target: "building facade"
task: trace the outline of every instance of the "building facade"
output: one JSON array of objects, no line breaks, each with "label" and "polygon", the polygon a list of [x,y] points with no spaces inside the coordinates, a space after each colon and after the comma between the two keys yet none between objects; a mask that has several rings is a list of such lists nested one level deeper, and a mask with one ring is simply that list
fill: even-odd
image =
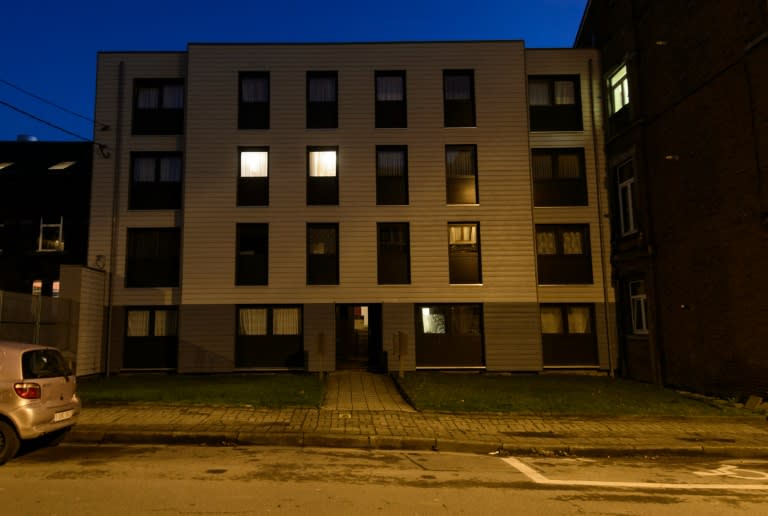
[{"label": "building facade", "polygon": [[185,52],[100,53],[98,60],[96,118],[112,128],[98,135],[111,157],[95,161],[89,263],[103,263],[110,280],[107,290],[108,369],[213,372],[292,369],[318,371],[365,367],[373,371],[465,368],[495,371],[539,371],[564,368],[612,370],[616,360],[613,291],[609,282],[607,196],[604,184],[599,55],[592,49],[526,49],[521,41],[430,43],[259,45],[190,44]]},{"label": "building facade", "polygon": [[612,208],[612,260],[618,299],[621,368],[627,376],[713,394],[768,394],[768,298],[764,295],[768,286],[768,138],[768,3],[756,0],[725,3],[712,0],[661,2],[642,0],[591,0],[587,5],[575,47],[600,49],[602,59],[607,166]]}]

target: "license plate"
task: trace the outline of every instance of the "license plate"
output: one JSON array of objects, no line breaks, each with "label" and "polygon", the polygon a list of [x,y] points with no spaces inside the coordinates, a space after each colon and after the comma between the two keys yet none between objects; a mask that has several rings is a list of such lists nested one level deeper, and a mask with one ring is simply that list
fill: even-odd
[{"label": "license plate", "polygon": [[64,411],[55,413],[54,418],[54,422],[59,422],[64,420],[69,419],[74,416],[74,410],[66,410],[68,411]]}]

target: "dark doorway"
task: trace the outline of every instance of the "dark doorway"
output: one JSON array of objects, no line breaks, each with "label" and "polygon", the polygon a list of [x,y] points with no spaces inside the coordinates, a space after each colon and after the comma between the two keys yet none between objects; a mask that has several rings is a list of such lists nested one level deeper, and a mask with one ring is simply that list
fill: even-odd
[{"label": "dark doorway", "polygon": [[336,304],[336,370],[364,370],[372,372],[386,372],[386,360],[384,356],[382,343],[381,304]]}]

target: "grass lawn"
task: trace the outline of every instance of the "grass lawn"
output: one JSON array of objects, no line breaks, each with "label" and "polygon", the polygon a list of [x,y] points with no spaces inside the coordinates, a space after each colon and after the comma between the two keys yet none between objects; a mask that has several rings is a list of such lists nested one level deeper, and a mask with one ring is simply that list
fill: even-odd
[{"label": "grass lawn", "polygon": [[418,410],[457,412],[497,412],[547,416],[556,415],[591,416],[632,416],[726,416],[733,415],[748,416],[753,412],[719,404],[707,399],[690,397],[676,391],[633,381],[602,376],[562,375],[512,375],[465,373],[410,372],[403,378],[395,378],[402,390]]},{"label": "grass lawn", "polygon": [[274,408],[302,406],[307,407],[318,407],[322,402],[323,384],[316,375],[282,373],[276,374],[219,375],[186,375],[142,374],[84,378],[78,379],[78,392],[85,406],[97,403],[127,403],[132,402],[178,404],[199,404],[265,407]]}]

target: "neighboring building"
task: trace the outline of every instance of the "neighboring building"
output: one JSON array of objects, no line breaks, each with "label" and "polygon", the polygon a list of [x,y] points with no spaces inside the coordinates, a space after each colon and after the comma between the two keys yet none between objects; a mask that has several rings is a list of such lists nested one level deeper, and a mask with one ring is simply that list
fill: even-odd
[{"label": "neighboring building", "polygon": [[768,164],[768,4],[764,1],[723,2],[714,0],[653,2],[646,0],[592,0],[587,4],[575,47],[596,47],[602,54],[607,165],[613,217],[612,260],[620,310],[621,370],[630,377],[712,393],[731,394],[768,393]]},{"label": "neighboring building", "polygon": [[469,368],[502,371],[540,371],[559,367],[611,371],[616,358],[613,292],[608,280],[608,202],[604,184],[599,56],[595,50],[526,49],[521,41],[426,43],[253,45],[190,44],[186,52],[99,53],[95,117],[113,128],[98,135],[111,157],[95,162],[89,264],[101,263],[112,276],[107,296],[110,370],[176,370],[180,372],[220,372],[269,369],[330,370],[360,366],[379,371],[422,368]]},{"label": "neighboring building", "polygon": [[88,232],[93,145],[89,142],[42,142],[29,137],[20,137],[18,141],[0,141],[0,290],[57,296],[59,287],[59,268],[61,264],[85,265],[87,256]]}]

